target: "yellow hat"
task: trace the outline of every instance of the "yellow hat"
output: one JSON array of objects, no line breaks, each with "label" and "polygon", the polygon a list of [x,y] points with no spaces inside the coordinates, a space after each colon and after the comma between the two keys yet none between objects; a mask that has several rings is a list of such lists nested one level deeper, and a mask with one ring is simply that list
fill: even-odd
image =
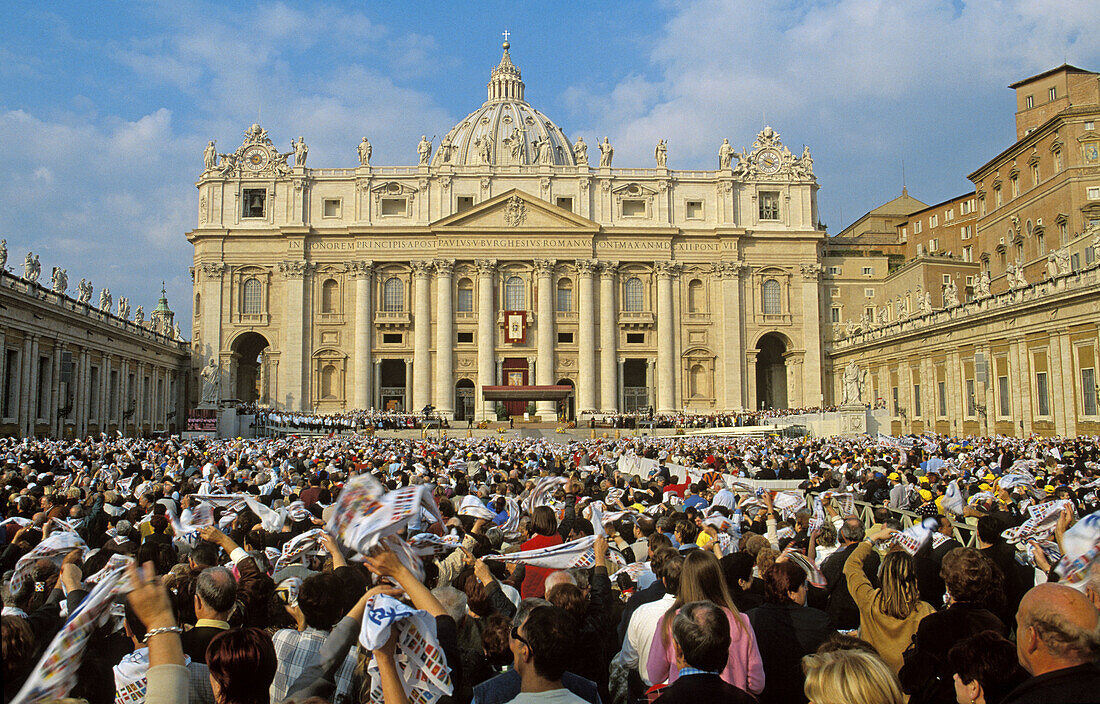
[{"label": "yellow hat", "polygon": [[893,480],[899,480],[900,478],[897,472],[892,472],[888,475],[888,479]]},{"label": "yellow hat", "polygon": [[1044,491],[1049,494],[1050,494],[1054,493],[1055,489],[1055,487],[1051,485],[1047,485],[1045,486],[1044,487]]},{"label": "yellow hat", "polygon": [[927,476],[923,476],[919,477],[918,482],[922,484],[928,484],[930,480]]},{"label": "yellow hat", "polygon": [[932,492],[926,489],[922,489],[918,492],[920,496],[923,500],[928,501],[932,499]]},{"label": "yellow hat", "polygon": [[992,486],[988,484],[983,482],[984,483],[979,484],[979,490],[987,492],[992,490]]},{"label": "yellow hat", "polygon": [[934,502],[936,506],[942,510],[942,503],[944,498],[945,497],[941,495],[936,498]]},{"label": "yellow hat", "polygon": [[996,476],[991,473],[987,473],[982,479],[987,483],[992,484],[996,480]]}]

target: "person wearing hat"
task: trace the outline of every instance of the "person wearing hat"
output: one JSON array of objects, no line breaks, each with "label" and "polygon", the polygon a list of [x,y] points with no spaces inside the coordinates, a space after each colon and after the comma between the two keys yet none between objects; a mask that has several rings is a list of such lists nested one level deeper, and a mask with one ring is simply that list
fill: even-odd
[{"label": "person wearing hat", "polygon": [[901,510],[907,508],[908,504],[907,487],[902,481],[902,477],[896,470],[888,474],[887,478],[890,482],[889,499],[889,508],[896,510]]}]

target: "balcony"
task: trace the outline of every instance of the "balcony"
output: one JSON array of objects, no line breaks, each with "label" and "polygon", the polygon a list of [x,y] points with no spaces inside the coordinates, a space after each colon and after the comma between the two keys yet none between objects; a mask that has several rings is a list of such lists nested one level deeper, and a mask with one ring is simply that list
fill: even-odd
[{"label": "balcony", "polygon": [[411,315],[406,311],[379,311],[375,313],[375,324],[380,327],[385,328],[400,328],[409,326]]},{"label": "balcony", "polygon": [[619,316],[619,325],[625,328],[630,328],[637,329],[653,327],[655,320],[653,313],[649,311],[638,311],[634,312],[620,311]]}]

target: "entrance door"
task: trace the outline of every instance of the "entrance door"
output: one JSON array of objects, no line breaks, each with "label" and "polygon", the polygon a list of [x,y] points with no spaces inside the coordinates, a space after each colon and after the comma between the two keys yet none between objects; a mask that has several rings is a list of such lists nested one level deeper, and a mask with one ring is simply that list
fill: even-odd
[{"label": "entrance door", "polygon": [[467,379],[457,381],[455,393],[455,421],[465,421],[473,418],[474,401],[475,393],[473,381]]},{"label": "entrance door", "polygon": [[400,412],[405,410],[406,406],[405,392],[406,388],[406,365],[403,359],[382,359],[380,366],[380,377],[379,381],[380,403],[383,410]]},{"label": "entrance door", "polygon": [[[528,386],[528,363],[526,358],[504,358],[502,368],[505,386]],[[513,401],[503,401],[504,405],[509,415],[522,415],[526,412],[528,403],[524,400],[517,400]]]},{"label": "entrance door", "polygon": [[[575,394],[569,394],[571,395],[567,398],[557,402],[558,411],[559,417],[567,421],[575,420]],[[571,379],[568,378],[558,379],[557,385],[573,387],[574,385]]]},{"label": "entrance door", "polygon": [[645,413],[650,406],[647,373],[647,359],[625,359],[623,366],[623,413]]}]

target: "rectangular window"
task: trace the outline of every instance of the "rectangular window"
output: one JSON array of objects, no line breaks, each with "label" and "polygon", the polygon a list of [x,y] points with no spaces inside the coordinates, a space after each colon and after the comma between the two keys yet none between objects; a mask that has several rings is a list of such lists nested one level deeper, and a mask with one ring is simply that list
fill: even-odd
[{"label": "rectangular window", "polygon": [[1071,270],[1075,273],[1080,270],[1080,253],[1075,253],[1070,256]]},{"label": "rectangular window", "polygon": [[1020,192],[1019,187],[1019,180],[1017,176],[1012,176],[1010,180],[1011,184],[1013,198],[1018,197]]},{"label": "rectangular window", "polygon": [[629,344],[644,344],[645,340],[645,333],[626,333],[626,342]]},{"label": "rectangular window", "polygon": [[1055,151],[1055,168],[1056,172],[1061,172],[1063,168],[1063,160],[1061,151]]},{"label": "rectangular window", "polygon": [[1095,261],[1096,255],[1096,247],[1089,247],[1085,249],[1085,259],[1086,265],[1091,264]]},{"label": "rectangular window", "polygon": [[942,277],[942,284],[945,285],[949,284],[951,281],[951,276],[948,274],[943,274]]},{"label": "rectangular window", "polygon": [[828,266],[828,273],[831,275],[838,276],[841,272],[841,267],[837,266]]},{"label": "rectangular window", "polygon": [[474,332],[458,332],[456,338],[458,343],[474,343]]},{"label": "rectangular window", "polygon": [[923,256],[924,252],[924,247],[922,244],[918,243],[916,249],[917,256]]},{"label": "rectangular window", "polygon": [[923,225],[922,221],[918,220],[914,222],[914,234],[920,234],[923,230]]},{"label": "rectangular window", "polygon": [[403,340],[403,334],[399,333],[383,333],[382,340],[383,344],[401,344]]},{"label": "rectangular window", "polygon": [[1031,174],[1032,178],[1033,186],[1038,186],[1040,179],[1038,162],[1033,164],[1031,164]]},{"label": "rectangular window", "polygon": [[1030,108],[1034,107],[1034,97],[1030,95],[1025,97],[1025,104],[1026,108],[1030,109]]},{"label": "rectangular window", "polygon": [[703,219],[703,201],[687,201],[685,205],[685,213],[686,219]]},{"label": "rectangular window", "polygon": [[913,384],[913,413],[914,417],[921,417],[921,407],[920,384]]},{"label": "rectangular window", "polygon": [[1097,395],[1095,369],[1093,368],[1081,369],[1081,378],[1083,398],[1083,403],[1082,407],[1084,415],[1091,416],[1097,415]]},{"label": "rectangular window", "polygon": [[574,333],[570,332],[558,332],[557,335],[557,342],[560,344],[572,344],[574,340]]},{"label": "rectangular window", "polygon": [[938,227],[938,214],[934,214],[929,217],[929,227]]},{"label": "rectangular window", "polygon": [[979,199],[980,215],[983,216],[986,214],[986,201],[984,196]]},{"label": "rectangular window", "polygon": [[458,289],[457,302],[457,312],[473,312],[473,288],[462,287]]},{"label": "rectangular window", "polygon": [[966,401],[967,416],[972,418],[976,413],[976,402],[975,383],[974,379],[966,379],[966,392],[967,396]]},{"label": "rectangular window", "polygon": [[341,201],[338,199],[325,199],[323,202],[323,217],[328,218],[336,218],[340,217],[341,209]]},{"label": "rectangular window", "polygon": [[474,200],[473,196],[458,196],[456,200],[456,212],[462,212],[471,209],[474,204]]},{"label": "rectangular window", "polygon": [[875,309],[872,307],[866,307],[864,313],[867,318],[869,322],[873,323],[875,319]]},{"label": "rectangular window", "polygon": [[932,252],[938,251],[939,247],[938,246],[938,238],[934,238],[929,241],[929,251]]},{"label": "rectangular window", "polygon": [[557,306],[556,310],[559,312],[569,312],[573,310],[572,303],[572,289],[570,288],[559,287],[557,290]]},{"label": "rectangular window", "polygon": [[1048,97],[1050,101],[1056,100],[1057,96],[1057,91],[1056,87],[1051,87],[1048,91]]},{"label": "rectangular window", "polygon": [[759,193],[759,220],[780,220],[779,193],[772,191],[764,191]]},{"label": "rectangular window", "polygon": [[1087,187],[1087,198],[1090,200],[1096,200],[1100,199],[1100,187]]},{"label": "rectangular window", "polygon": [[838,307],[831,307],[831,323],[839,323],[841,320],[841,309]]},{"label": "rectangular window", "polygon": [[622,202],[622,217],[645,217],[646,213],[646,201],[638,199],[624,199]]},{"label": "rectangular window", "polygon": [[862,267],[861,272],[863,276],[873,276],[874,272],[873,267]]},{"label": "rectangular window", "polygon": [[947,416],[946,383],[943,381],[937,382],[938,404],[939,417],[945,417]]},{"label": "rectangular window", "polygon": [[1036,372],[1036,387],[1038,415],[1043,416],[1050,416],[1050,411],[1048,389],[1048,379],[1047,372]]},{"label": "rectangular window", "polygon": [[994,188],[995,198],[995,204],[999,207],[1002,203],[1002,192],[1000,187]]},{"label": "rectangular window", "polygon": [[961,233],[961,239],[966,240],[971,239],[973,235],[973,226],[969,225],[962,227],[960,231]]},{"label": "rectangular window", "polygon": [[407,198],[382,198],[380,205],[382,216],[405,216],[407,213]]},{"label": "rectangular window", "polygon": [[555,203],[558,207],[568,211],[573,212],[573,197],[558,197],[555,199]]},{"label": "rectangular window", "polygon": [[954,212],[953,208],[947,210],[945,214],[945,222],[952,222],[954,219]]},{"label": "rectangular window", "polygon": [[972,246],[968,245],[963,247],[963,260],[966,262],[973,262],[973,253]]},{"label": "rectangular window", "polygon": [[1009,383],[1009,376],[998,376],[997,382],[998,390],[998,413],[999,417],[1009,417],[1011,413],[1011,401]]},{"label": "rectangular window", "polygon": [[243,189],[242,194],[242,218],[263,218],[265,214],[266,189]]}]

